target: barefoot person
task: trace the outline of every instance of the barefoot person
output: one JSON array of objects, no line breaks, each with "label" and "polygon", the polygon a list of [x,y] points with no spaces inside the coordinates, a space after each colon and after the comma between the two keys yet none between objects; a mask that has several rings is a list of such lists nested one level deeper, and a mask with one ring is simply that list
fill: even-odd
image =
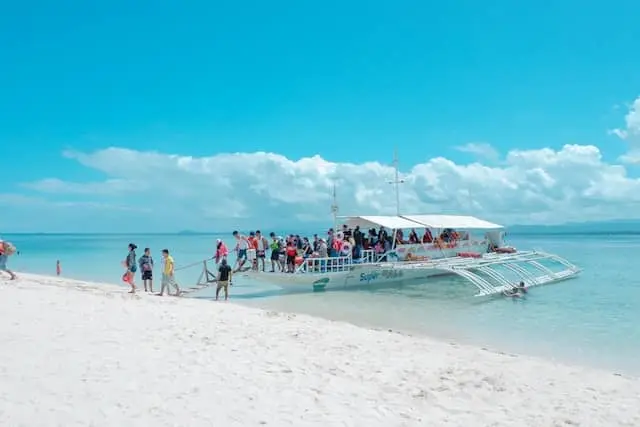
[{"label": "barefoot person", "polygon": [[128,246],[129,252],[126,258],[125,262],[125,266],[127,270],[125,274],[126,276],[126,281],[131,287],[130,293],[135,293],[136,289],[135,282],[135,273],[137,270],[137,259],[135,251],[137,248],[136,244],[130,243]]},{"label": "barefoot person", "polygon": [[6,242],[0,239],[0,271],[8,273],[10,276],[10,280],[15,280],[17,277],[14,272],[7,268],[7,264],[9,256],[13,255],[16,251],[15,247],[9,242]]},{"label": "barefoot person", "polygon": [[232,270],[225,259],[223,259],[219,268],[219,271],[217,279],[217,286],[215,300],[217,301],[219,298],[219,292],[224,288],[225,300],[228,300],[228,289],[231,279],[232,274]]},{"label": "barefoot person", "polygon": [[275,272],[275,267],[278,266],[279,271],[283,271],[280,265],[280,261],[279,261],[282,248],[281,247],[280,242],[273,231],[270,234],[272,241],[269,246],[271,253],[270,259],[271,261],[271,272]]},{"label": "barefoot person", "polygon": [[180,296],[180,290],[178,284],[176,283],[174,274],[175,272],[175,266],[173,258],[169,253],[169,249],[163,249],[162,254],[164,261],[164,265],[162,277],[161,290],[158,296],[163,296],[166,288],[167,294],[171,296],[170,290],[170,286],[174,287],[176,292],[175,296]]},{"label": "barefoot person", "polygon": [[140,257],[139,262],[144,289],[145,292],[153,292],[153,270],[154,262],[151,256],[150,248],[145,248],[143,256]]},{"label": "barefoot person", "polygon": [[265,264],[266,252],[269,247],[269,243],[267,239],[262,235],[260,229],[255,232],[256,249],[257,261],[256,268],[257,270],[261,269],[264,273],[265,269]]},{"label": "barefoot person", "polygon": [[232,234],[236,241],[236,245],[235,249],[237,254],[236,265],[235,271],[240,271],[244,264],[247,260],[247,252],[249,248],[249,241],[247,237],[241,234],[237,231],[233,231]]}]

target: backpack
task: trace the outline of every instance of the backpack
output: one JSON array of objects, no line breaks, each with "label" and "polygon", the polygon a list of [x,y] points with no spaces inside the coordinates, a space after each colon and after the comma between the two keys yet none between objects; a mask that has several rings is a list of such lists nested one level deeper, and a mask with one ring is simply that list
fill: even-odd
[{"label": "backpack", "polygon": [[3,254],[7,256],[10,256],[16,253],[16,248],[12,243],[8,242],[3,242]]}]

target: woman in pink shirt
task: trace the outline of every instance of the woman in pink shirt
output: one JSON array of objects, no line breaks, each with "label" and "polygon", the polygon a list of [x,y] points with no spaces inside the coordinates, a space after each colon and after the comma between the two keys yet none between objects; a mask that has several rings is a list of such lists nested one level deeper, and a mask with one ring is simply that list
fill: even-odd
[{"label": "woman in pink shirt", "polygon": [[228,249],[224,243],[221,239],[217,239],[216,249],[215,256],[215,260],[216,264],[219,264],[222,260],[226,260],[226,259],[228,255]]}]

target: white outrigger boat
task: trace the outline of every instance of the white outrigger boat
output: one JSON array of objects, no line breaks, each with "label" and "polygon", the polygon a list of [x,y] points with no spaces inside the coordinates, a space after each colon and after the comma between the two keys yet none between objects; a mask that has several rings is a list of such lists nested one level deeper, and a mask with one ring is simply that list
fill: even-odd
[{"label": "white outrigger boat", "polygon": [[[352,255],[322,258],[306,258],[296,269],[294,273],[273,273],[249,271],[245,273],[253,279],[270,283],[289,291],[313,291],[396,284],[408,281],[426,280],[435,276],[456,275],[465,279],[478,289],[476,296],[486,296],[500,294],[513,289],[518,282],[524,282],[527,287],[539,286],[572,278],[580,273],[581,269],[557,255],[536,251],[520,252],[504,245],[504,227],[469,216],[437,215],[408,215],[404,216],[354,216],[341,218],[347,226],[365,229],[383,227],[397,234],[397,230],[423,228],[429,229],[435,237],[435,231],[446,230],[456,230],[463,238],[446,242],[436,238],[432,243],[394,244],[389,252],[377,253],[373,250],[363,250],[361,259],[353,259]],[[473,235],[484,231],[484,236],[478,238]]]},{"label": "white outrigger boat", "polygon": [[[317,291],[368,286],[392,285],[410,281],[426,280],[435,276],[456,275],[473,284],[478,290],[476,296],[496,295],[511,291],[522,281],[528,287],[544,285],[576,277],[582,270],[559,256],[539,251],[522,252],[505,245],[503,226],[470,216],[448,215],[400,215],[398,184],[405,182],[399,178],[397,154],[394,159],[395,173],[395,189],[397,214],[393,216],[357,216],[339,217],[334,187],[332,211],[335,231],[339,219],[350,228],[358,226],[364,230],[381,227],[392,231],[392,244],[390,249],[380,254],[371,249],[361,251],[361,259],[354,259],[351,253],[344,256],[322,258],[312,257],[304,259],[292,273],[278,273],[250,271],[243,272],[256,281],[267,282],[288,291]],[[396,241],[398,230],[414,230],[418,228],[428,230],[434,238],[431,242],[410,244]],[[449,233],[446,238],[440,238],[443,232]]]}]

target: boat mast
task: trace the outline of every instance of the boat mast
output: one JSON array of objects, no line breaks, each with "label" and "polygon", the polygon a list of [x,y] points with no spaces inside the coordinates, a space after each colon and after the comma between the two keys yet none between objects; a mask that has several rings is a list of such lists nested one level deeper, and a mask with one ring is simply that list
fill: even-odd
[{"label": "boat mast", "polygon": [[389,181],[390,184],[394,184],[395,189],[396,203],[396,212],[397,216],[400,216],[400,203],[399,184],[406,182],[402,179],[400,179],[399,170],[399,161],[397,147],[394,151],[394,157],[393,164],[395,172],[395,176],[393,181]]},{"label": "boat mast", "polygon": [[337,232],[337,217],[339,209],[337,204],[336,187],[335,182],[333,183],[332,196],[332,201],[331,210],[333,218],[333,226],[334,232],[338,233]]},{"label": "boat mast", "polygon": [[[393,181],[389,181],[390,184],[394,184],[396,200],[396,215],[400,217],[400,203],[399,184],[405,183],[403,179],[400,179],[399,168],[399,161],[397,147],[394,150],[394,158],[393,163],[395,175]],[[396,249],[396,240],[398,229],[394,229],[393,232],[392,250]]]}]

